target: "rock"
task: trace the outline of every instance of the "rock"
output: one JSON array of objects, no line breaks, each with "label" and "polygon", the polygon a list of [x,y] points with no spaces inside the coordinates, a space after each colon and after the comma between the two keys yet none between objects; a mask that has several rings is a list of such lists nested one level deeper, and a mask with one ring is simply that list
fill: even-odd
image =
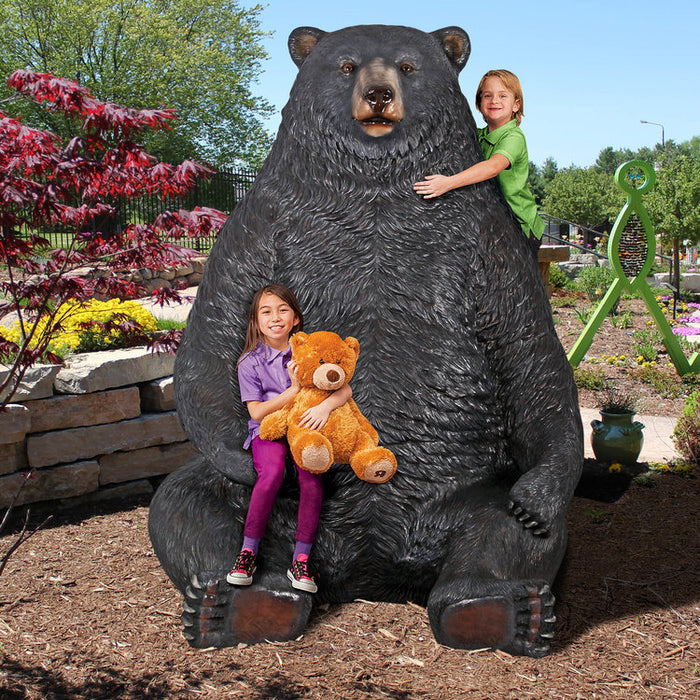
[{"label": "rock", "polygon": [[28,469],[28,464],[26,450],[26,439],[21,441],[7,444],[0,444],[0,474],[5,474]]},{"label": "rock", "polygon": [[174,444],[153,447],[127,452],[116,452],[99,458],[100,472],[100,485],[136,480],[166,474],[174,471],[188,462],[198,452],[190,442],[182,442]]},{"label": "rock", "polygon": [[[23,401],[43,398],[53,395],[53,389],[54,379],[61,368],[59,365],[36,364],[27,369],[17,390],[12,397],[12,401]],[[4,382],[9,372],[9,368],[4,365],[0,365],[0,384]],[[4,392],[0,393],[0,400],[4,399],[10,393],[8,388]]]},{"label": "rock", "polygon": [[[681,273],[680,287],[682,291],[700,292],[700,273]],[[668,284],[670,277],[669,273],[654,273],[654,282],[656,286],[662,286]]]},{"label": "rock", "polygon": [[158,272],[158,277],[163,280],[172,281],[176,277],[176,273],[175,269],[171,269],[163,270]]},{"label": "rock", "polygon": [[0,444],[16,443],[24,439],[30,428],[31,423],[29,410],[25,406],[18,404],[8,404],[3,411],[0,411]]},{"label": "rock", "polygon": [[173,377],[169,376],[144,384],[140,385],[140,392],[141,410],[144,412],[161,412],[174,410],[175,406],[173,384]]},{"label": "rock", "polygon": [[165,354],[152,353],[145,346],[141,347],[76,354],[68,357],[65,367],[59,371],[54,382],[57,392],[77,394],[96,392],[106,389],[144,382],[173,374],[174,356]]},{"label": "rock", "polygon": [[189,261],[192,266],[194,273],[199,273],[199,274],[203,273],[204,267],[207,260],[207,256],[196,256],[192,258]]},{"label": "rock", "polygon": [[31,433],[110,423],[138,417],[140,413],[140,395],[137,387],[128,387],[96,393],[54,396],[43,400],[27,402],[25,405],[31,414]]},{"label": "rock", "polygon": [[171,286],[170,282],[162,278],[158,277],[155,277],[151,279],[144,282],[144,289],[148,295],[156,289],[165,288],[170,288]]},{"label": "rock", "polygon": [[578,253],[580,254],[572,254],[570,257],[570,263],[578,263],[582,265],[593,266],[598,266],[598,257],[593,254]]},{"label": "rock", "polygon": [[193,273],[194,271],[193,265],[190,263],[182,263],[176,268],[175,273],[176,277],[185,277]]},{"label": "rock", "polygon": [[76,428],[34,435],[27,437],[27,453],[30,467],[41,467],[72,462],[118,451],[129,451],[157,445],[184,441],[187,439],[180,425],[177,415],[174,411],[168,413],[143,415],[136,419],[101,425]]},{"label": "rock", "polygon": [[65,498],[96,491],[99,486],[99,464],[95,461],[85,461],[72,464],[67,464],[56,468],[35,471],[33,477],[25,481],[25,474],[19,473],[0,478],[0,508],[6,508],[11,502],[19,487],[24,484],[15,505]]},{"label": "rock", "polygon": [[198,285],[201,281],[202,277],[202,273],[194,272],[186,277],[187,282],[189,286],[194,286]]}]

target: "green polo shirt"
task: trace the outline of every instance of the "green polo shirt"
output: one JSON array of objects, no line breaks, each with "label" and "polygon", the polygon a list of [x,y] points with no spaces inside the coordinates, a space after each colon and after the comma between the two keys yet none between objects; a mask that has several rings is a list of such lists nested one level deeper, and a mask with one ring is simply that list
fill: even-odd
[{"label": "green polo shirt", "polygon": [[525,137],[514,119],[491,132],[485,127],[478,131],[480,145],[484,159],[488,160],[493,154],[502,154],[509,160],[510,166],[499,173],[497,179],[504,196],[520,223],[525,234],[533,233],[536,238],[541,238],[545,228],[545,223],[538,215],[537,206],[528,185],[529,162]]}]

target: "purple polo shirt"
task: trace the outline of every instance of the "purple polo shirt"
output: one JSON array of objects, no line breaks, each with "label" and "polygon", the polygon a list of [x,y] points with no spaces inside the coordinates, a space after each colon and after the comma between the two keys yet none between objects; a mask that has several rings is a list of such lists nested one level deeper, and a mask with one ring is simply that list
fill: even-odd
[{"label": "purple polo shirt", "polygon": [[[257,347],[245,356],[238,365],[238,378],[242,404],[248,401],[265,401],[281,393],[291,386],[291,380],[287,371],[287,366],[292,357],[291,346],[285,351],[275,350],[260,342]],[[251,418],[248,423],[249,434],[244,444],[244,449],[248,448],[253,440],[259,433],[259,424]]]}]

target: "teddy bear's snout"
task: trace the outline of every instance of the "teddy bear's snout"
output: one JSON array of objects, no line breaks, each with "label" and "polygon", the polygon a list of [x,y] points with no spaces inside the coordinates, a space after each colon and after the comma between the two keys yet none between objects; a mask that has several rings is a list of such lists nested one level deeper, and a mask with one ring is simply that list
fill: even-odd
[{"label": "teddy bear's snout", "polygon": [[329,363],[325,363],[317,368],[313,374],[313,383],[317,388],[325,390],[334,390],[341,387],[345,383],[346,373],[340,366]]}]

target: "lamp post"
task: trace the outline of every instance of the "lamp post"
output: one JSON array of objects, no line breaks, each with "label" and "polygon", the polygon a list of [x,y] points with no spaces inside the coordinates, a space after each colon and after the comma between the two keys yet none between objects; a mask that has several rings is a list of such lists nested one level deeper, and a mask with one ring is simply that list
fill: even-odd
[{"label": "lamp post", "polygon": [[648,124],[655,125],[661,127],[662,135],[662,140],[661,142],[663,150],[665,147],[665,135],[664,128],[663,124],[658,123],[644,120],[640,120],[640,123],[644,124]]}]

